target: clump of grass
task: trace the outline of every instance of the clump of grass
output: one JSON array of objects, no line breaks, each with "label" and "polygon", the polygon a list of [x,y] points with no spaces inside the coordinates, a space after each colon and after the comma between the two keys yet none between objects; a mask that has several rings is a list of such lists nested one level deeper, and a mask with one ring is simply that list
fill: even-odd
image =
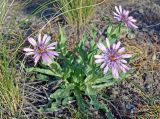
[{"label": "clump of grass", "polygon": [[[19,86],[14,82],[16,82],[15,77],[16,79],[16,74],[15,61],[15,59],[11,66],[11,64],[8,58],[7,57],[8,55],[7,50],[5,44],[3,46],[2,43],[4,39],[1,33],[0,34],[1,47],[0,50],[0,118],[3,119],[11,117],[16,114],[17,110],[18,110],[18,106],[20,102],[20,97]],[[8,0],[1,0],[0,9],[0,28],[2,29],[8,9]]]},{"label": "clump of grass", "polygon": [[98,5],[97,0],[60,0],[58,1],[59,5],[59,6],[64,15],[64,17],[67,23],[75,29],[74,31],[75,31],[77,36],[79,37],[80,33],[80,29],[82,28],[84,29],[87,24],[92,18],[94,16],[95,10],[95,6]]},{"label": "clump of grass", "polygon": [[79,26],[84,24],[88,22],[94,13],[94,9],[93,5],[94,5],[96,0],[60,0],[59,3],[60,7],[64,13],[65,18],[68,23],[72,25],[79,25]]},{"label": "clump of grass", "polygon": [[16,75],[16,62],[15,57],[11,64],[7,57],[8,56],[6,47],[7,46],[3,45],[0,54],[0,118],[7,119],[10,117],[12,117],[16,114],[18,110],[18,106],[19,106],[21,101],[20,94],[19,85],[17,84]]}]

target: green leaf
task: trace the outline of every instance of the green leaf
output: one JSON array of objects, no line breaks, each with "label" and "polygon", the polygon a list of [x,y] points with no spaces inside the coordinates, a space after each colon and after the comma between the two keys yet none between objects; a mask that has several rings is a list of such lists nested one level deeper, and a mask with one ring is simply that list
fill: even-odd
[{"label": "green leaf", "polygon": [[94,84],[92,87],[92,88],[97,89],[101,89],[112,86],[113,85],[116,83],[116,80],[108,80],[106,81],[104,82],[106,83],[98,84]]},{"label": "green leaf", "polygon": [[54,71],[55,69],[55,73],[56,71],[57,73],[62,75],[62,69],[59,63],[58,63],[54,61],[52,61],[51,67]]},{"label": "green leaf", "polygon": [[73,99],[73,97],[68,97],[64,98],[64,100],[62,101],[62,105],[67,105],[69,102],[70,101],[74,100]]},{"label": "green leaf", "polygon": [[85,104],[84,104],[82,96],[80,90],[76,87],[75,86],[74,92],[77,102],[79,108],[81,112],[85,112]]},{"label": "green leaf", "polygon": [[107,114],[106,114],[108,119],[115,119],[115,118],[111,111],[108,110]]},{"label": "green leaf", "polygon": [[49,77],[43,74],[38,74],[37,76],[36,74],[36,79],[43,81],[49,80]]},{"label": "green leaf", "polygon": [[104,75],[104,77],[97,79],[93,82],[92,87],[94,89],[102,89],[113,85],[117,82],[116,81],[113,77],[111,72],[107,73],[109,74]]},{"label": "green leaf", "polygon": [[[50,95],[50,101],[48,105],[45,109],[47,110],[45,111],[55,111],[59,108],[58,107],[67,105],[69,100],[70,101],[74,98],[70,97],[70,92],[71,94],[74,88],[74,85],[72,84],[65,84],[67,85],[63,85],[53,93]],[[50,105],[51,105],[51,107],[47,107]]]},{"label": "green leaf", "polygon": [[98,110],[101,109],[105,110],[105,112],[108,112],[109,111],[108,108],[99,102],[97,100],[97,96],[95,95],[89,95],[90,99],[91,99],[90,104],[94,106],[94,108]]},{"label": "green leaf", "polygon": [[111,45],[117,41],[117,36],[114,34],[113,34],[110,39],[110,43]]},{"label": "green leaf", "polygon": [[65,46],[65,44],[67,40],[64,34],[64,32],[60,25],[59,24],[59,28],[60,40],[59,42],[61,46]]},{"label": "green leaf", "polygon": [[113,77],[111,73],[106,74],[108,75],[104,75],[104,77],[100,78],[96,80],[95,80],[94,84],[98,84],[108,82],[109,79],[113,79]]},{"label": "green leaf", "polygon": [[58,108],[56,103],[52,103],[51,106],[52,111],[57,111],[58,109]]},{"label": "green leaf", "polygon": [[96,95],[96,93],[95,89],[93,89],[91,85],[87,85],[86,90],[86,94],[89,95]]},{"label": "green leaf", "polygon": [[[89,83],[89,81],[93,79],[93,74],[91,74],[87,76],[84,83]],[[89,72],[89,71],[88,70],[88,72]]]},{"label": "green leaf", "polygon": [[50,98],[57,98],[62,96],[62,93],[64,93],[64,89],[60,89],[56,90],[52,95],[51,93]]},{"label": "green leaf", "polygon": [[107,36],[110,36],[112,32],[112,28],[113,29],[112,25],[109,25],[109,26],[107,30]]},{"label": "green leaf", "polygon": [[116,81],[121,82],[122,81],[127,77],[128,73],[124,73],[122,71],[119,75],[119,79]]},{"label": "green leaf", "polygon": [[116,28],[115,29],[112,34],[115,34],[117,37],[120,33],[120,28],[118,27]]},{"label": "green leaf", "polygon": [[55,98],[53,99],[62,98],[68,97],[68,96],[71,92],[72,89],[74,89],[74,85],[72,84],[66,84],[66,86],[56,90],[53,94],[50,95],[50,98]]},{"label": "green leaf", "polygon": [[126,78],[127,74],[123,73],[118,74],[120,75],[119,78],[120,79],[114,79],[112,76],[112,74],[110,74],[104,77],[97,80],[93,83],[92,88],[97,89],[101,89],[112,86],[113,85],[122,81]]},{"label": "green leaf", "polygon": [[48,69],[34,68],[26,68],[26,72],[30,73],[34,72],[38,72],[44,74],[54,76],[55,75],[54,72]]},{"label": "green leaf", "polygon": [[57,104],[56,103],[52,103],[50,108],[48,108],[44,111],[50,112],[54,112],[59,110],[59,108]]}]

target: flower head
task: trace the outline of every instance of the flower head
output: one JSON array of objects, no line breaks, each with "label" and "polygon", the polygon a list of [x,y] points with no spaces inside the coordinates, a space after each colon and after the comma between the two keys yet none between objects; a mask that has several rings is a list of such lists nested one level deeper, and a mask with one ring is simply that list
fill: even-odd
[{"label": "flower head", "polygon": [[137,21],[131,16],[129,16],[129,11],[124,9],[123,10],[121,6],[118,6],[120,7],[115,6],[116,12],[113,12],[115,16],[113,17],[118,21],[124,22],[125,26],[129,28],[138,28],[134,23]]},{"label": "flower head", "polygon": [[130,58],[131,56],[131,54],[126,54],[124,53],[125,49],[124,47],[120,47],[121,43],[120,40],[117,44],[113,44],[111,47],[109,41],[106,37],[106,41],[108,48],[105,47],[102,43],[98,43],[98,48],[103,52],[99,55],[96,55],[94,56],[96,60],[94,61],[97,63],[102,63],[101,67],[103,70],[104,68],[103,73],[106,74],[110,68],[112,70],[112,74],[114,78],[119,78],[119,73],[121,69],[125,74],[128,69],[129,71],[129,67],[127,65],[127,60],[126,62],[125,58]]},{"label": "flower head", "polygon": [[37,43],[36,40],[35,40],[31,37],[28,38],[28,40],[33,47],[33,49],[29,48],[25,48],[23,49],[26,53],[27,57],[29,55],[35,55],[33,56],[34,60],[36,66],[37,62],[41,59],[39,58],[42,58],[43,62],[49,65],[50,64],[52,63],[53,58],[56,58],[54,57],[59,55],[58,54],[56,51],[52,51],[55,49],[55,44],[56,46],[57,42],[54,42],[50,44],[49,42],[51,38],[51,37],[46,34],[42,37],[44,38],[41,38],[41,34],[38,35],[38,39]]}]

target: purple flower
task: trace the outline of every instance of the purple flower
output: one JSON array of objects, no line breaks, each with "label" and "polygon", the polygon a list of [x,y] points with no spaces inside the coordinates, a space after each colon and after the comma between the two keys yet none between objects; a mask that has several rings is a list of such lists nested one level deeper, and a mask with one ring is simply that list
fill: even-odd
[{"label": "purple flower", "polygon": [[104,72],[102,73],[106,74],[110,68],[112,70],[112,74],[114,78],[119,78],[119,73],[121,69],[125,74],[128,69],[129,71],[129,67],[127,65],[127,60],[126,62],[125,58],[130,58],[131,56],[131,54],[126,54],[124,53],[125,49],[124,47],[120,47],[121,43],[120,40],[117,44],[113,44],[111,47],[109,41],[106,37],[107,49],[102,43],[98,43],[98,48],[103,52],[99,55],[96,55],[94,56],[96,60],[94,61],[97,63],[101,63],[103,64],[99,67],[105,70],[102,71]]},{"label": "purple flower", "polygon": [[113,17],[118,21],[124,22],[125,26],[129,28],[138,28],[134,23],[137,21],[131,16],[129,16],[129,11],[124,9],[123,10],[121,6],[119,6],[119,8],[116,6],[115,5],[116,12],[113,12],[115,16]]},{"label": "purple flower", "polygon": [[59,55],[58,54],[56,51],[52,51],[55,49],[55,44],[56,46],[57,42],[54,42],[50,44],[49,42],[51,39],[51,37],[46,34],[42,37],[44,38],[41,38],[41,34],[38,35],[38,39],[37,43],[36,40],[35,40],[31,37],[28,38],[28,40],[33,47],[33,49],[29,48],[25,48],[23,49],[26,53],[27,57],[29,55],[35,55],[33,56],[34,60],[36,66],[37,62],[41,59],[39,58],[42,58],[43,62],[49,65],[52,63],[53,58],[56,58],[54,57]]}]

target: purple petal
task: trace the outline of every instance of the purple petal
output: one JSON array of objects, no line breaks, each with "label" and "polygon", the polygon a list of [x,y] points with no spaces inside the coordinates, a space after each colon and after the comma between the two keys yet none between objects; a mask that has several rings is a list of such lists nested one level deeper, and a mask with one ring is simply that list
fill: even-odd
[{"label": "purple petal", "polygon": [[138,20],[136,20],[131,16],[127,18],[129,19],[128,20],[132,22],[136,22]]},{"label": "purple petal", "polygon": [[120,64],[127,70],[131,69],[126,65],[124,64]]},{"label": "purple petal", "polygon": [[119,15],[120,13],[120,12],[117,6],[115,6],[116,11]]},{"label": "purple petal", "polygon": [[47,47],[47,48],[55,46],[57,43],[58,42],[56,42],[49,44]]},{"label": "purple petal", "polygon": [[104,62],[104,59],[99,59],[95,60],[95,63],[100,63]]},{"label": "purple petal", "polygon": [[121,21],[121,18],[119,17],[114,17],[117,21]]},{"label": "purple petal", "polygon": [[101,43],[97,43],[99,44],[97,45],[99,49],[103,51],[104,53],[106,50],[105,46]]},{"label": "purple petal", "polygon": [[120,56],[122,57],[120,58],[129,58],[133,56],[130,54],[124,54]]},{"label": "purple petal", "polygon": [[125,51],[125,48],[123,47],[119,49],[118,52],[119,53],[121,53]]},{"label": "purple petal", "polygon": [[127,62],[127,61],[123,59],[119,61],[121,61],[121,62],[126,64]]},{"label": "purple petal", "polygon": [[51,36],[48,36],[45,41],[45,45],[46,44],[51,40]]},{"label": "purple petal", "polygon": [[42,41],[44,44],[45,42],[45,41],[48,36],[47,34],[44,34]]},{"label": "purple petal", "polygon": [[101,59],[104,57],[101,55],[95,55],[94,58]]},{"label": "purple petal", "polygon": [[30,48],[24,48],[23,51],[29,52],[33,52],[34,50]]},{"label": "purple petal", "polygon": [[119,9],[119,10],[122,15],[122,6],[120,4]]},{"label": "purple petal", "polygon": [[113,12],[114,15],[118,17],[119,15],[117,13]]},{"label": "purple petal", "polygon": [[112,46],[112,49],[115,49],[116,47],[116,45],[114,43]]},{"label": "purple petal", "polygon": [[42,55],[36,54],[34,57],[35,66],[37,64],[41,56]]},{"label": "purple petal", "polygon": [[46,34],[45,34],[43,38],[43,43],[46,44],[51,40],[51,37]]},{"label": "purple petal", "polygon": [[119,68],[125,73],[126,73],[126,69],[122,66],[120,64]]},{"label": "purple petal", "polygon": [[127,16],[129,15],[129,11],[128,10],[124,10],[124,15]]},{"label": "purple petal", "polygon": [[112,69],[112,74],[114,78],[119,78],[119,76],[118,69],[113,66]]},{"label": "purple petal", "polygon": [[28,37],[28,42],[29,40],[30,44],[34,46],[34,47],[38,45],[37,44],[35,40],[31,37],[29,39]]},{"label": "purple petal", "polygon": [[125,73],[126,73],[126,71],[130,69],[129,67],[124,64],[120,64],[120,66],[119,66],[121,70]]},{"label": "purple petal", "polygon": [[135,25],[136,24],[130,23],[129,25],[136,29],[139,27]]},{"label": "purple petal", "polygon": [[50,56],[49,57],[59,56],[59,54],[57,52],[53,51],[49,51],[46,53]]},{"label": "purple petal", "polygon": [[51,50],[55,49],[55,47],[48,47],[47,50]]},{"label": "purple petal", "polygon": [[41,35],[39,32],[38,39],[38,43],[41,44],[42,44]]},{"label": "purple petal", "polygon": [[108,64],[104,69],[103,73],[106,74],[108,72],[109,68]]},{"label": "purple petal", "polygon": [[27,56],[36,54],[33,52],[28,52],[24,54]]},{"label": "purple petal", "polygon": [[100,67],[102,70],[106,65],[106,63],[103,63]]},{"label": "purple petal", "polygon": [[119,48],[121,44],[120,40],[116,45],[115,49],[119,49]]},{"label": "purple petal", "polygon": [[46,54],[44,54],[46,53],[42,54],[42,58],[43,62],[47,64],[51,64],[52,62],[51,58]]},{"label": "purple petal", "polygon": [[110,48],[110,45],[109,40],[110,39],[106,38],[106,43],[108,48]]}]

